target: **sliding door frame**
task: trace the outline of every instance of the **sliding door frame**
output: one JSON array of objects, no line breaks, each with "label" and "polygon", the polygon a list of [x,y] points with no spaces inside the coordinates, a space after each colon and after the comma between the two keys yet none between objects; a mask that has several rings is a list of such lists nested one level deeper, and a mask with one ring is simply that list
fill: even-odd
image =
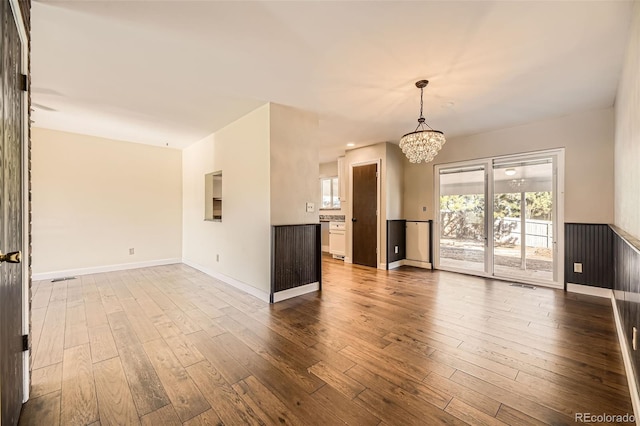
[{"label": "sliding door frame", "polygon": [[[433,166],[434,176],[434,265],[435,269],[468,274],[497,279],[520,282],[554,288],[564,288],[564,148],[549,150],[528,152],[449,163],[438,164]],[[493,207],[494,199],[494,162],[515,161],[525,161],[542,157],[553,157],[553,261],[554,265],[553,280],[540,280],[522,276],[494,275],[494,269]],[[484,220],[485,240],[484,261],[484,273],[456,268],[440,266],[440,238],[441,228],[440,205],[440,171],[444,169],[474,167],[484,166],[485,209]]]}]

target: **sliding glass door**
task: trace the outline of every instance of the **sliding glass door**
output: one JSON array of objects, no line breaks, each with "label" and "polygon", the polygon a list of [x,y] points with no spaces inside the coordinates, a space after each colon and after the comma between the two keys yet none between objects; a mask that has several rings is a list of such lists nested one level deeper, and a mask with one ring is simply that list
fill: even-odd
[{"label": "sliding glass door", "polygon": [[439,242],[440,266],[457,270],[465,270],[475,272],[484,272],[486,260],[486,207],[485,180],[486,168],[484,164],[443,169],[440,173],[440,219],[439,224],[440,238]]},{"label": "sliding glass door", "polygon": [[554,160],[551,156],[547,158],[495,161],[493,167],[494,209],[493,214],[494,220],[493,269],[496,276],[528,278],[545,281],[553,281],[554,265]]},{"label": "sliding glass door", "polygon": [[562,207],[557,169],[562,167],[562,150],[548,152],[488,159],[435,167],[437,200],[439,207],[436,231],[435,266],[440,269],[556,286],[560,286],[562,264],[558,260],[562,239],[561,227],[557,226]]}]

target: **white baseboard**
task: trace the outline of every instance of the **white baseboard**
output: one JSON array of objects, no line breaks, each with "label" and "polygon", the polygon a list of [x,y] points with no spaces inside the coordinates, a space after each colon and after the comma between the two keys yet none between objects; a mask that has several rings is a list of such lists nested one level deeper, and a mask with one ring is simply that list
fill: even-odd
[{"label": "white baseboard", "polygon": [[570,292],[588,295],[600,297],[611,298],[612,296],[612,290],[604,288],[584,285],[569,283],[567,283],[567,291]]},{"label": "white baseboard", "polygon": [[431,269],[432,267],[431,263],[427,262],[413,260],[403,259],[398,261],[390,263],[389,265],[389,269],[393,269],[402,266],[410,266],[427,269]]},{"label": "white baseboard", "polygon": [[268,303],[270,302],[269,293],[261,290],[250,285],[220,273],[214,270],[184,259],[181,262],[221,281],[259,299]]},{"label": "white baseboard", "polygon": [[[388,268],[389,270],[397,268],[401,266],[410,266],[427,269],[431,269],[432,267],[431,263],[427,262],[418,261],[412,260],[402,259],[397,261],[389,263]],[[384,264],[380,264],[380,269],[383,269]]]},{"label": "white baseboard", "polygon": [[626,339],[624,337],[624,331],[617,307],[616,301],[613,292],[610,295],[614,315],[617,333],[621,350],[628,384],[633,408],[636,421],[636,425],[640,425],[640,419],[638,416],[640,413],[640,397],[638,393],[638,389],[635,378],[629,350]]},{"label": "white baseboard", "polygon": [[330,248],[329,245],[324,245],[321,247],[321,251],[325,253],[329,253]]},{"label": "white baseboard", "polygon": [[120,264],[91,267],[56,271],[40,273],[34,273],[32,276],[32,280],[36,281],[82,275],[86,275],[100,273],[132,269],[181,263],[181,259],[174,258],[172,259],[164,259],[148,261]]},{"label": "white baseboard", "polygon": [[389,269],[391,270],[404,265],[404,260],[401,260],[397,261],[389,263],[388,268]]},{"label": "white baseboard", "polygon": [[405,259],[403,264],[406,266],[411,266],[420,268],[431,269],[433,265],[429,262],[414,260]]},{"label": "white baseboard", "polygon": [[346,256],[345,255],[344,262],[347,263],[351,264],[353,263],[351,258]]},{"label": "white baseboard", "polygon": [[274,303],[313,292],[318,291],[320,287],[319,282],[315,282],[298,287],[274,293],[273,297],[274,299]]}]

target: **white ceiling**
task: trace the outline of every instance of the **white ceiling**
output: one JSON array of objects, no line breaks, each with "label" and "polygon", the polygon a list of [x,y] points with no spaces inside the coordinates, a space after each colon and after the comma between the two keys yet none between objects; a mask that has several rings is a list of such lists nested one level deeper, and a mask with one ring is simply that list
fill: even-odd
[{"label": "white ceiling", "polygon": [[429,125],[444,132],[449,138],[612,105],[623,60],[632,10],[632,1],[405,1],[255,1],[34,1],[32,12],[32,77],[35,126],[171,147],[184,147],[221,128],[269,100],[320,114],[321,161],[328,161],[343,153],[347,142],[363,145],[385,141],[397,142],[400,136],[415,129],[419,106],[419,91],[413,84],[420,79],[431,80],[425,91],[425,115]]}]

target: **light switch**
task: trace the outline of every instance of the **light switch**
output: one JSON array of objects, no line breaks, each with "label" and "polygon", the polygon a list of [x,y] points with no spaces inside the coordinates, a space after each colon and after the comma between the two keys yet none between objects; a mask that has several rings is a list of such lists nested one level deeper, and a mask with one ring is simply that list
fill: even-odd
[{"label": "light switch", "polygon": [[311,213],[315,211],[315,207],[314,203],[310,202],[307,202],[306,205],[306,212],[307,212]]},{"label": "light switch", "polygon": [[426,212],[427,211],[427,207],[425,206],[423,206],[422,209],[423,212]]},{"label": "light switch", "polygon": [[574,273],[581,273],[583,272],[582,267],[582,263],[574,263]]}]

